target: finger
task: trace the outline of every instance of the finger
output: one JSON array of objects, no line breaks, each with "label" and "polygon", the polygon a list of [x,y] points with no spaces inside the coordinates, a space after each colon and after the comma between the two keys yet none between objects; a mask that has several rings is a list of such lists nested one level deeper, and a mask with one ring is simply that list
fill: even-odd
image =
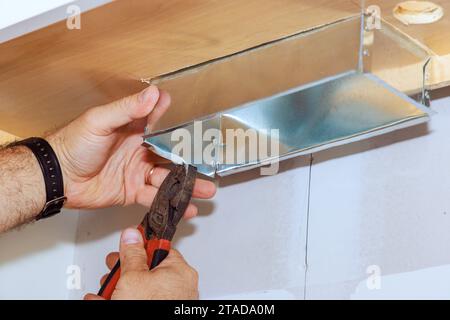
[{"label": "finger", "polygon": [[97,295],[93,294],[87,294],[84,296],[84,300],[105,300],[105,299]]},{"label": "finger", "polygon": [[147,259],[147,255],[145,250],[142,236],[140,232],[136,229],[126,229],[122,234],[120,244],[120,253],[121,269],[121,273],[124,274],[131,271],[144,271],[148,270]]},{"label": "finger", "polygon": [[108,268],[110,270],[115,266],[119,259],[119,253],[117,252],[112,252],[107,255],[105,261]]},{"label": "finger", "polygon": [[145,207],[150,207],[158,191],[156,187],[148,185],[144,185],[137,193],[136,198],[136,203],[137,203]]},{"label": "finger", "polygon": [[[136,199],[136,203],[137,203],[145,207],[151,207],[152,204],[155,198],[158,191],[157,187],[146,185],[137,193]],[[188,219],[192,218],[196,216],[198,212],[198,208],[194,205],[190,203],[187,208],[185,214],[184,212],[184,217]]]},{"label": "finger", "polygon": [[157,104],[149,116],[147,123],[147,127],[150,132],[153,130],[156,124],[165,113],[168,109],[171,103],[171,98],[169,94],[165,91],[164,90],[160,90],[160,94],[159,99]]},{"label": "finger", "polygon": [[[196,179],[193,192],[193,198],[207,199],[211,198],[215,195],[216,191],[216,187],[214,183],[210,181],[201,179]],[[160,167],[150,167],[148,171],[146,179],[146,183],[150,184],[158,189],[160,187],[167,176],[171,172],[168,169]]]},{"label": "finger", "polygon": [[185,212],[183,217],[186,219],[191,219],[197,216],[198,214],[198,207],[196,206],[191,203],[190,202]]},{"label": "finger", "polygon": [[86,112],[84,118],[87,122],[88,128],[95,134],[102,135],[106,135],[110,134],[119,128],[136,120],[145,118],[153,111],[159,99],[160,95],[159,89],[155,86],[151,86],[137,94],[130,96],[103,106],[93,108]]},{"label": "finger", "polygon": [[194,185],[194,190],[193,195],[195,198],[204,199],[209,199],[213,197],[216,193],[216,185],[212,182],[207,180],[199,179],[197,178]]}]

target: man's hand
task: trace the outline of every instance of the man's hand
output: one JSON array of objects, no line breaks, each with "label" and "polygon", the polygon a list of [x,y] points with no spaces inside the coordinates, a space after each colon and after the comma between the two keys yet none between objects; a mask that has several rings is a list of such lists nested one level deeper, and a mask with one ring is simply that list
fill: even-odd
[{"label": "man's hand", "polygon": [[[147,256],[143,244],[143,240],[139,231],[132,229],[127,229],[122,233],[120,247],[121,276],[112,297],[113,300],[185,300],[198,299],[198,276],[196,271],[186,263],[181,254],[174,250],[171,251],[166,259],[157,267],[150,271],[147,264]],[[112,253],[107,256],[106,261],[107,266],[111,270],[116,263],[119,257],[118,253]],[[85,296],[85,300],[103,300],[100,296],[89,294]],[[105,281],[107,275],[104,275],[101,282]]]},{"label": "man's hand", "polygon": [[[112,103],[108,105],[92,108],[68,125],[46,138],[57,153],[62,168],[65,187],[65,193],[68,199],[65,207],[72,208],[102,208],[117,205],[125,206],[136,203],[149,207],[153,200],[159,187],[168,173],[166,169],[155,167],[149,159],[149,151],[142,145],[142,136],[146,124],[151,129],[169,107],[170,103],[170,97],[166,92],[158,90],[155,86],[151,86],[140,93]],[[213,183],[203,180],[197,180],[193,196],[199,198],[211,198],[215,192],[215,187]],[[187,209],[186,217],[196,216],[197,208],[191,204]]]}]

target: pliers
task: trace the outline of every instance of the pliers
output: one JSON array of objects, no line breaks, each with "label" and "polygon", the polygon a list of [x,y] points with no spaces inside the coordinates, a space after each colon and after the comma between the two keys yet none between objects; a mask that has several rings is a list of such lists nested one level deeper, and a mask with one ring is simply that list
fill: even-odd
[{"label": "pliers", "polygon": [[[175,234],[177,225],[181,219],[192,197],[197,170],[192,166],[177,165],[173,169],[162,183],[149,211],[145,216],[138,228],[143,237],[148,259],[148,265],[150,270],[159,265],[167,256],[171,247],[171,241]],[[101,288],[98,295],[108,300],[111,298],[120,277],[120,261],[118,261],[111,271]]]}]

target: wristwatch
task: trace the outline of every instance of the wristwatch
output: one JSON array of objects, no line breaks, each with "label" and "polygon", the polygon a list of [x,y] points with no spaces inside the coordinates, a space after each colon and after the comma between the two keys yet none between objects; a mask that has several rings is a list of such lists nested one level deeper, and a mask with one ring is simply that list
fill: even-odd
[{"label": "wristwatch", "polygon": [[38,161],[42,171],[45,183],[46,195],[46,204],[36,219],[37,220],[45,219],[60,213],[63,206],[67,199],[64,195],[64,187],[62,171],[56,154],[51,146],[45,139],[33,137],[20,141],[14,143],[13,146],[26,146],[32,151]]}]

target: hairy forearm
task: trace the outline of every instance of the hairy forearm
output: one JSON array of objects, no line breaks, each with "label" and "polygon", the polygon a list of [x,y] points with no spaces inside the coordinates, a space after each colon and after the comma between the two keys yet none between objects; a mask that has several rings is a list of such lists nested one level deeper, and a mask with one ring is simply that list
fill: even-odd
[{"label": "hairy forearm", "polygon": [[46,197],[44,179],[38,162],[34,155],[27,147],[22,146],[12,147],[0,148],[0,232],[4,232],[20,225],[31,221],[40,213],[44,206]]}]

